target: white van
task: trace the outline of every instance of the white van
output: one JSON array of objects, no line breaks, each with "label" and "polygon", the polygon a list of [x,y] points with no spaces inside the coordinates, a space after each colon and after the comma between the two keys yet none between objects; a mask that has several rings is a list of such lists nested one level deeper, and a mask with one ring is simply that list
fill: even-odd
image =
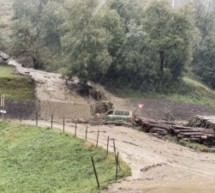
[{"label": "white van", "polygon": [[118,120],[127,121],[131,121],[133,117],[133,112],[128,110],[109,110],[107,114],[106,119],[108,121],[113,121]]}]

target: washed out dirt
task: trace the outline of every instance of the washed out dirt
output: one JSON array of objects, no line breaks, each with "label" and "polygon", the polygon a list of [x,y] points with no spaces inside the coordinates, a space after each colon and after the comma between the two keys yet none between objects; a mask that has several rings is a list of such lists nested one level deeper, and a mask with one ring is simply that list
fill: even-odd
[{"label": "washed out dirt", "polygon": [[[103,191],[103,193],[215,193],[215,154],[198,152],[171,142],[158,139],[152,136],[130,128],[111,126],[89,126],[89,140],[94,144],[97,137],[97,131],[100,130],[100,136],[99,145],[106,148],[108,135],[112,139],[116,139],[116,147],[122,159],[128,163],[132,170],[132,176],[125,179],[109,185],[108,189]],[[36,81],[36,94],[39,100],[58,102],[87,104],[90,102],[85,98],[81,97],[67,90],[64,81],[59,74],[46,72],[32,69],[24,68],[14,60],[10,58],[9,63],[17,68],[17,72],[29,76]],[[125,101],[106,93],[110,100],[119,106],[126,107]],[[78,125],[78,136],[84,138],[86,125]],[[67,132],[71,132],[74,133],[74,125],[71,123],[67,123],[66,128]],[[50,122],[43,121],[39,121],[39,126],[50,126]],[[62,124],[57,123],[53,124],[55,128],[62,129]],[[35,125],[35,121],[25,121],[25,123]],[[113,152],[113,146],[111,143],[111,148]]]},{"label": "washed out dirt", "polygon": [[83,97],[81,97],[75,92],[73,92],[66,87],[65,81],[62,77],[62,75],[57,73],[52,73],[39,70],[34,70],[36,69],[22,67],[22,64],[19,63],[15,60],[11,58],[10,60],[9,58],[8,64],[16,67],[16,72],[20,74],[25,75],[35,80],[36,84],[36,96],[39,100],[44,101],[58,102],[71,103],[88,104],[89,102],[90,101]]},{"label": "washed out dirt", "polygon": [[[105,193],[178,193],[215,193],[215,154],[198,152],[171,142],[158,139],[152,136],[130,128],[111,126],[89,126],[89,132],[88,137],[90,142],[95,143],[97,136],[97,131],[100,130],[100,134],[99,145],[106,148],[107,140],[108,135],[111,139],[115,139],[116,147],[122,159],[126,161],[132,170],[132,176],[125,179],[109,185],[108,189],[102,191]],[[84,138],[86,125],[78,125],[77,135],[82,138]],[[67,122],[66,131],[74,133],[74,125]],[[38,123],[42,126],[50,126],[49,122],[41,121]],[[62,125],[55,123],[54,127],[62,130]],[[29,121],[25,122],[29,124],[35,124],[35,122]],[[110,142],[110,148],[113,152],[113,146]]]}]

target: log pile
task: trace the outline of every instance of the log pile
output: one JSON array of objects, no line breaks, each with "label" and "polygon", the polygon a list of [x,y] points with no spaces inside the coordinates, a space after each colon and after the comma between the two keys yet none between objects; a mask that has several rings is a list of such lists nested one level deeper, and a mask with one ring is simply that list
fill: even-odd
[{"label": "log pile", "polygon": [[215,116],[202,116],[198,115],[194,117],[189,121],[188,126],[192,127],[196,127],[209,128],[215,129]]},{"label": "log pile", "polygon": [[214,145],[215,139],[215,131],[212,129],[208,129],[196,127],[186,127],[182,126],[174,125],[171,130],[171,134],[175,136],[177,136],[178,139],[184,139],[199,143],[204,144],[210,146]]},{"label": "log pile", "polygon": [[171,133],[171,131],[172,125],[175,123],[163,121],[159,121],[144,119],[136,119],[135,122],[139,127],[140,125],[141,130],[147,133],[151,133],[156,136],[158,137],[162,137]]},{"label": "log pile", "polygon": [[204,144],[208,146],[214,146],[215,144],[215,132],[214,128],[210,128],[194,127],[183,126],[177,125],[173,122],[157,121],[148,120],[144,119],[136,119],[135,121],[137,125],[139,125],[144,132],[151,133],[154,135],[161,137],[166,135],[170,135],[175,136],[179,140],[183,139],[192,141],[197,143]]}]

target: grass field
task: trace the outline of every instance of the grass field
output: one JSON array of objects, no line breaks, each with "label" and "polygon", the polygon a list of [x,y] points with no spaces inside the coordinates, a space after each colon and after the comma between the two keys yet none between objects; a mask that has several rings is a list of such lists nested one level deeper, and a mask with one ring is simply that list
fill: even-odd
[{"label": "grass field", "polygon": [[210,88],[204,84],[197,80],[186,77],[184,77],[183,80],[184,83],[187,88],[187,92],[183,93],[180,93],[180,87],[178,93],[177,92],[172,94],[168,96],[168,99],[175,101],[190,103],[206,105],[210,106],[215,107],[215,99],[214,101],[215,95],[215,91]]},{"label": "grass field", "polygon": [[0,94],[4,94],[7,98],[14,99],[33,99],[35,98],[34,91],[34,82],[30,79],[26,77],[19,75],[17,75],[13,73],[14,69],[13,67],[4,65],[0,65]]},{"label": "grass field", "polygon": [[112,91],[119,96],[125,98],[143,98],[147,99],[166,100],[187,103],[197,104],[206,105],[213,107],[215,107],[215,91],[199,81],[191,78],[185,77],[182,79],[182,83],[174,90],[170,90],[172,91],[167,93],[163,92],[164,93],[153,92],[130,89],[128,87],[122,88],[111,88]]},{"label": "grass field", "polygon": [[15,78],[19,77],[19,76],[13,73],[14,69],[14,67],[5,65],[0,65],[0,78]]},{"label": "grass field", "polygon": [[[31,126],[17,125],[13,123],[4,122],[0,122],[0,192],[3,193],[91,193],[98,192],[90,157],[93,156],[95,161],[100,182],[103,187],[109,182],[114,180],[115,174],[115,161],[113,155],[109,155],[106,159],[106,152],[100,148],[95,148],[94,146],[67,134],[63,134],[49,129],[36,128]],[[121,166],[120,177],[130,175],[130,169],[121,161]]]}]

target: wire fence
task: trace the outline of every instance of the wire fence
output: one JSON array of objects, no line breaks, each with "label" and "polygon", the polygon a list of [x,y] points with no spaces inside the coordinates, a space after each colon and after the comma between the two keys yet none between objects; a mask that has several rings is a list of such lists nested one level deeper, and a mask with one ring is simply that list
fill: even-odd
[{"label": "wire fence", "polygon": [[48,120],[51,113],[55,116],[55,119],[61,119],[64,117],[67,119],[73,120],[82,119],[86,120],[91,118],[93,114],[92,110],[92,106],[89,104],[67,103],[65,102],[39,101],[37,100],[16,100],[0,97],[1,98],[0,109],[0,113],[4,111],[6,113],[1,113],[3,114],[5,119],[21,119],[30,120],[35,119],[35,115],[39,119]]},{"label": "wire fence", "polygon": [[[31,120],[31,124],[33,123],[37,127],[44,127],[52,129],[58,129],[60,132],[65,133],[72,133],[75,138],[79,138],[82,139],[91,144],[96,148],[102,147],[105,149],[106,155],[106,159],[108,159],[110,152],[113,152],[114,158],[115,156],[114,162],[115,178],[116,182],[121,175],[120,170],[121,172],[120,160],[119,155],[119,151],[116,146],[116,141],[115,139],[105,135],[101,135],[102,131],[98,128],[90,128],[90,126],[86,124],[79,124],[70,120],[68,120],[64,117],[61,119],[55,119],[55,116],[52,114],[50,114],[49,119],[44,121],[44,120],[39,119],[38,113],[36,113],[34,118]],[[97,164],[94,158],[95,157],[90,157],[92,165],[92,168],[94,172],[95,176],[95,181],[97,184],[98,191],[101,187],[101,184],[99,176],[100,175],[99,171],[96,166]],[[20,123],[24,122],[26,120],[19,119]]]},{"label": "wire fence", "polygon": [[4,105],[0,106],[2,107],[0,108],[5,110],[5,113],[4,118],[7,119],[30,119],[34,118],[35,113],[38,111],[38,101],[34,100],[18,100],[8,99],[6,98],[4,102]]},{"label": "wire fence", "polygon": [[[30,120],[31,122],[35,122],[35,126],[40,127],[48,127],[52,129],[56,128],[61,130],[61,132],[66,133],[66,132],[73,133],[75,137],[83,139],[88,142],[92,144],[98,149],[100,145],[106,148],[106,158],[108,158],[111,146],[110,140],[114,141],[112,146],[115,158],[114,165],[115,163],[115,179],[117,180],[119,176],[120,166],[119,158],[119,154],[116,150],[115,141],[108,136],[107,139],[102,135],[100,130],[91,130],[88,125],[83,126],[74,121],[75,119],[79,118],[83,118],[82,114],[74,116],[75,112],[79,111],[86,115],[85,117],[91,117],[91,110],[89,106],[83,105],[78,106],[77,104],[70,104],[43,102],[42,103],[36,100],[15,100],[5,98],[1,101],[0,108],[1,112],[7,112],[5,113],[1,113],[1,119],[5,120],[18,119],[21,123],[25,120]],[[97,188],[100,189],[101,185],[100,186],[99,173],[96,167],[96,163],[93,157],[91,157],[92,167],[94,172],[97,185]],[[66,104],[67,106],[66,111],[64,107]],[[70,108],[74,108],[69,112],[69,110]],[[47,114],[53,112],[53,114]],[[45,116],[43,115],[45,111]],[[60,112],[60,115],[57,114]]]}]

